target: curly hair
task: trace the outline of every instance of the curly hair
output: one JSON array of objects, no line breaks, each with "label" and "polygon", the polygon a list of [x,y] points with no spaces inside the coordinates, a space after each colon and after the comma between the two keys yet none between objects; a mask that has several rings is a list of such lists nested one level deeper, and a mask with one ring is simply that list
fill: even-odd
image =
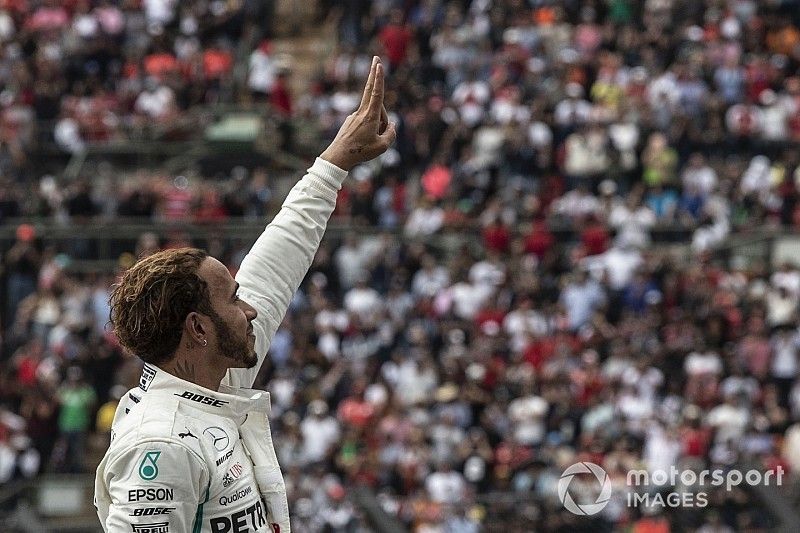
[{"label": "curly hair", "polygon": [[114,286],[110,300],[110,322],[122,346],[148,363],[158,364],[171,360],[179,345],[186,316],[193,311],[214,315],[207,283],[197,273],[201,263],[208,255],[205,251],[193,248],[182,248],[162,251],[142,259],[124,273],[119,283]]}]

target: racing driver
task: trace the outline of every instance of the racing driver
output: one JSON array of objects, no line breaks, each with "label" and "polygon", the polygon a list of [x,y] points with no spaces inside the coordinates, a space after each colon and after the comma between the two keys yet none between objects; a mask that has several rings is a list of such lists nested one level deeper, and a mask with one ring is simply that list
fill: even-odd
[{"label": "racing driver", "polygon": [[118,406],[113,423],[111,444],[96,472],[95,505],[105,532],[162,533],[206,532],[213,533],[269,532],[288,533],[290,529],[285,487],[271,439],[268,417],[270,405],[268,392],[250,389],[292,297],[311,264],[335,204],[338,192],[351,167],[382,154],[396,138],[395,124],[389,124],[384,104],[384,72],[380,60],[374,57],[359,107],[346,119],[333,141],[288,195],[282,207],[244,259],[234,280],[225,266],[199,249],[187,248],[162,251],[141,260],[124,274],[111,295],[111,322],[122,345],[145,362],[138,388],[131,389]]}]

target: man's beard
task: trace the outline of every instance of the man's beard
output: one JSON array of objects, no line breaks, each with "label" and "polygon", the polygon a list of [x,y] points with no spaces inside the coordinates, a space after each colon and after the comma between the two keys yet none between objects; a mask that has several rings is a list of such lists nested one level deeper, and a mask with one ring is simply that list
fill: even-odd
[{"label": "man's beard", "polygon": [[220,316],[214,313],[210,317],[217,331],[217,340],[220,352],[222,356],[238,363],[243,363],[245,368],[254,368],[258,360],[255,351],[250,348],[247,336],[241,337],[237,335]]}]

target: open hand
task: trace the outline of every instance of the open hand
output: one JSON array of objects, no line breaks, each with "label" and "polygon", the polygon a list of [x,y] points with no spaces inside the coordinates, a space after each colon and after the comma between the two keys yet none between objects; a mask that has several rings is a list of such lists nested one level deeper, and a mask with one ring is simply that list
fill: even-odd
[{"label": "open hand", "polygon": [[350,170],[356,165],[373,159],[387,150],[396,138],[396,127],[394,123],[389,123],[384,104],[384,70],[379,57],[374,56],[360,105],[357,110],[347,117],[330,146],[322,153],[321,158],[345,170]]}]

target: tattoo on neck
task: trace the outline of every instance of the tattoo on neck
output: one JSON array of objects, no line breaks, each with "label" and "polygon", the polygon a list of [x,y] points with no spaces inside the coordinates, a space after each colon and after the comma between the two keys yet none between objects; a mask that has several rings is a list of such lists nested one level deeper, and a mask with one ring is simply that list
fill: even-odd
[{"label": "tattoo on neck", "polygon": [[181,361],[177,361],[175,366],[177,377],[179,377],[186,380],[186,381],[195,382],[195,366],[184,360],[179,360]]}]

